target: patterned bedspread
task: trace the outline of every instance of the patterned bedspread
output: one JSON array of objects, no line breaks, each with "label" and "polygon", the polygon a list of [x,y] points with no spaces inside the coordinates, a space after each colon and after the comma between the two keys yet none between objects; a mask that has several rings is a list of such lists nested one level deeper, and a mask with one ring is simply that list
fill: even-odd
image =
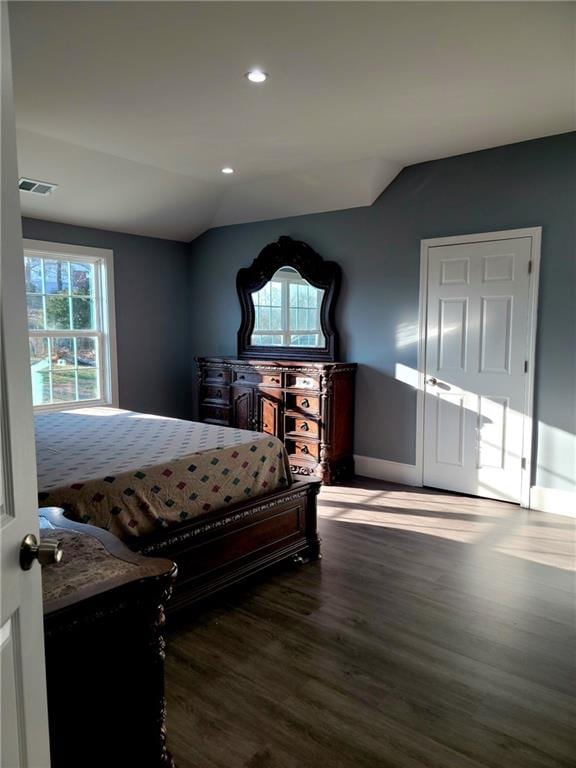
[{"label": "patterned bedspread", "polygon": [[242,500],[261,495],[291,484],[290,470],[284,447],[278,439],[258,433],[109,408],[85,408],[35,415],[39,498],[40,506],[62,506],[70,518],[107,529],[123,539],[146,535],[158,529],[201,515],[217,511]]}]

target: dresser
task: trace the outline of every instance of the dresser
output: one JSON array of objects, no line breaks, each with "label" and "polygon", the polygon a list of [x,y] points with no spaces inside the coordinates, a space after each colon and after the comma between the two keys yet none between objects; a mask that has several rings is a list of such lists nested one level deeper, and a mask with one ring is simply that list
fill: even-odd
[{"label": "dresser", "polygon": [[137,766],[141,768],[172,768],[173,763],[166,744],[164,689],[164,642],[161,633],[164,622],[164,606],[169,596],[177,567],[168,559],[144,557],[129,550],[113,535],[103,530],[67,520],[57,508],[40,509],[40,539],[58,539],[63,549],[63,562],[44,566],[42,574],[46,665],[51,762],[55,768],[103,768],[107,766]]},{"label": "dresser", "polygon": [[281,439],[286,446],[292,471],[295,475],[316,476],[327,485],[348,480],[353,474],[354,391],[356,364],[352,363],[272,360],[266,359],[242,360],[224,357],[198,357],[197,361],[199,381],[199,417],[203,422],[268,433]]}]

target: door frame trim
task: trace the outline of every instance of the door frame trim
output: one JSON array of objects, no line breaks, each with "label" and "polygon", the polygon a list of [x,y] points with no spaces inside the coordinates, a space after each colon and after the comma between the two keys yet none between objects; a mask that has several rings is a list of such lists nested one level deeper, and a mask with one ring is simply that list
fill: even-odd
[{"label": "door frame trim", "polygon": [[533,459],[534,433],[533,419],[536,339],[539,281],[541,254],[542,226],[525,228],[485,232],[473,234],[421,239],[420,272],[417,366],[418,378],[416,420],[416,467],[415,476],[419,485],[423,485],[424,453],[424,426],[427,316],[429,251],[433,247],[529,237],[531,241],[531,256],[532,266],[529,282],[528,311],[529,315],[527,345],[528,372],[524,406],[522,452],[527,464],[521,473],[521,507],[529,507]]}]

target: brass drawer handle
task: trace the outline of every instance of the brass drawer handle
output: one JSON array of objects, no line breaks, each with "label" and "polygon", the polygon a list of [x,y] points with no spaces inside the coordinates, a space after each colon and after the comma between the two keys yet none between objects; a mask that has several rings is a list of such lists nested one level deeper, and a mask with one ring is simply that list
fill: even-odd
[{"label": "brass drawer handle", "polygon": [[300,449],[301,453],[308,454],[309,452],[309,451],[308,447],[304,445],[305,446],[300,446]]},{"label": "brass drawer handle", "polygon": [[307,423],[305,422],[300,425],[300,430],[303,431],[309,431],[309,427]]},{"label": "brass drawer handle", "polygon": [[222,392],[219,388],[216,393],[216,396],[219,398],[223,397],[222,396]]},{"label": "brass drawer handle", "polygon": [[309,400],[306,398],[304,398],[301,402],[302,407],[307,408],[311,407],[310,406]]},{"label": "brass drawer handle", "polygon": [[240,375],[238,377],[239,380],[244,380],[246,378],[244,374]]}]

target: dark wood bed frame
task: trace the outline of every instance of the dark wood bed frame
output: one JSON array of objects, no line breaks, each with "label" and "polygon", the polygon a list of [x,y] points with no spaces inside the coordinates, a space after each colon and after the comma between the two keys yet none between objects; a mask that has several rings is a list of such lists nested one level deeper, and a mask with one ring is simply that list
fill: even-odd
[{"label": "dark wood bed frame", "polygon": [[146,537],[126,542],[132,550],[145,555],[159,556],[173,560],[178,565],[178,573],[172,598],[168,606],[170,613],[207,598],[218,591],[241,581],[274,564],[292,558],[296,563],[320,559],[320,541],[317,530],[317,498],[320,488],[320,481],[307,479],[293,483],[290,487],[234,505],[220,512],[201,516]]}]

